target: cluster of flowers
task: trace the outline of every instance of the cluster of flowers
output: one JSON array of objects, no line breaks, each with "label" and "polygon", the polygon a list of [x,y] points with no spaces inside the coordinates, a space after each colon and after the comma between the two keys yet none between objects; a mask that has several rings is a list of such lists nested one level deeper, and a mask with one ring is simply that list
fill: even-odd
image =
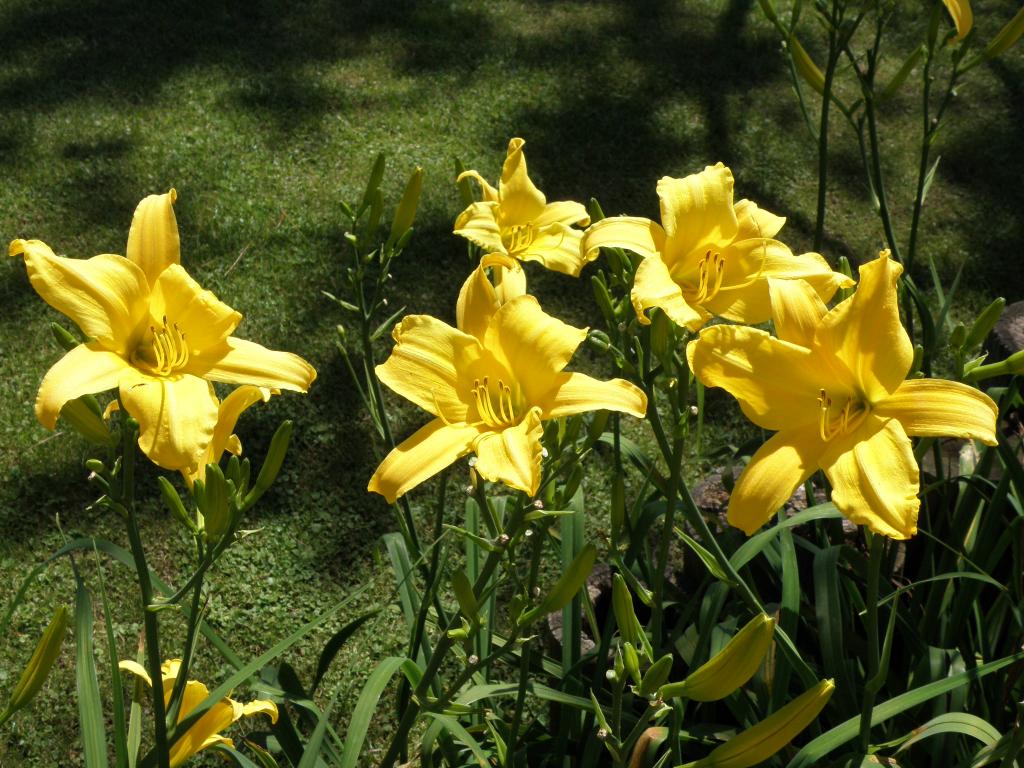
[{"label": "cluster of flowers", "polygon": [[[467,453],[476,453],[475,469],[482,477],[534,495],[541,480],[541,421],[599,408],[645,416],[645,393],[624,380],[602,381],[562,371],[587,332],[551,318],[528,293],[520,260],[541,262],[545,267],[574,276],[605,247],[625,248],[641,256],[630,295],[639,323],[651,323],[648,313],[655,309],[697,336],[686,348],[690,369],[703,384],[727,389],[753,423],[777,433],[757,451],[731,493],[728,520],[749,534],[763,525],[813,472],[823,469],[833,487],[833,502],[848,518],[886,536],[903,540],[917,532],[919,473],[908,436],[956,436],[995,444],[997,407],[983,392],[958,382],[907,377],[912,368],[914,349],[898,315],[897,284],[902,268],[885,253],[863,266],[857,291],[829,311],[826,306],[840,288],[852,288],[854,280],[833,270],[819,253],[796,255],[775,237],[786,221],[745,200],[734,202],[732,172],[721,163],[682,179],[665,177],[657,184],[662,223],[638,217],[609,217],[590,225],[585,207],[575,202],[549,203],[528,177],[522,139],[511,140],[497,190],[473,170],[463,174],[479,182],[484,199],[469,206],[457,219],[454,232],[476,243],[486,254],[462,288],[457,304],[457,329],[429,316],[407,316],[394,331],[396,345],[390,358],[376,369],[381,381],[436,417],[386,456],[368,486],[391,501]],[[771,320],[776,335],[749,326]],[[715,317],[743,324],[703,326]]]},{"label": "cluster of flowers", "polygon": [[[23,256],[32,286],[46,302],[71,319],[87,338],[53,365],[42,381],[34,407],[41,424],[53,430],[63,409],[81,397],[117,388],[118,397],[108,405],[105,416],[122,407],[139,423],[139,448],[157,465],[182,474],[189,486],[205,477],[207,463],[217,463],[225,451],[240,455],[241,443],[233,431],[240,414],[253,403],[267,400],[282,389],[307,392],[317,373],[303,358],[231,336],[243,317],[198,284],[180,264],[180,242],[173,206],[177,194],[173,191],[144,198],[135,211],[127,243],[127,256],[104,254],[83,260],[56,256],[47,244],[37,240],[13,240],[9,249],[10,256]],[[266,713],[275,723],[279,714],[273,701],[259,700],[244,704],[225,696],[192,724],[171,749],[170,766],[179,766],[197,752],[215,744],[233,745],[219,733],[241,717]],[[199,681],[187,680],[177,720],[181,723],[209,694],[207,687]],[[170,702],[181,660],[165,661],[161,670],[165,706]],[[138,663],[126,659],[119,667],[153,685],[148,672]],[[211,382],[238,384],[221,402]]]}]

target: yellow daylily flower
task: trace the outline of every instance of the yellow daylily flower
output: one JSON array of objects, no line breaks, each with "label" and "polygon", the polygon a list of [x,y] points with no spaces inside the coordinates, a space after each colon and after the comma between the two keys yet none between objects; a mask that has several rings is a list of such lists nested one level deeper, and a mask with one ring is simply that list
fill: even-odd
[{"label": "yellow daylily flower", "polygon": [[436,417],[389,453],[369,481],[368,489],[384,496],[390,503],[469,452],[476,454],[475,470],[486,480],[501,482],[533,496],[541,481],[542,421],[602,408],[644,417],[647,397],[635,385],[620,379],[600,381],[586,375],[563,370],[588,331],[574,328],[544,313],[534,296],[516,295],[503,302],[485,275],[485,267],[505,258],[506,275],[514,266],[508,256],[491,255],[471,274],[461,290],[457,308],[457,329],[428,315],[407,315],[392,333],[396,343],[390,357],[375,369],[381,382]]},{"label": "yellow daylily flower", "polygon": [[594,259],[601,247],[622,247],[644,257],[637,270],[630,296],[639,321],[648,324],[647,310],[657,306],[678,325],[696,331],[714,315],[753,325],[770,319],[767,278],[804,279],[810,283],[823,301],[829,301],[839,287],[850,287],[854,282],[840,273],[833,272],[820,254],[808,253],[796,257],[784,243],[774,239],[786,220],[762,209],[748,199],[733,203],[734,180],[730,169],[719,163],[682,179],[663,177],[657,184],[662,224],[641,217],[610,217],[597,222],[585,232],[581,245],[586,260]]},{"label": "yellow daylily flower", "polygon": [[546,268],[577,277],[587,260],[581,256],[580,245],[581,231],[571,228],[575,223],[585,227],[590,221],[585,207],[580,203],[568,201],[547,203],[545,196],[530,180],[523,151],[524,139],[514,137],[509,144],[498,188],[493,188],[476,170],[465,171],[457,179],[472,178],[480,184],[484,200],[471,205],[460,214],[455,223],[454,233],[467,238],[488,252],[502,253],[521,260],[541,262]]},{"label": "yellow daylily flower", "polygon": [[[242,717],[263,714],[269,715],[272,723],[277,723],[278,711],[276,704],[269,700],[257,700],[244,704],[227,697],[210,707],[170,748],[170,768],[175,768],[203,749],[218,743],[234,747],[232,739],[219,735],[224,730]],[[209,696],[208,687],[199,681],[189,680],[185,685],[177,722],[181,722],[200,704]],[[166,661],[160,666],[165,708],[168,704],[180,669],[181,660],[176,659]],[[133,660],[121,660],[118,665],[120,669],[135,675],[152,688],[152,681],[146,669]]]},{"label": "yellow daylily flower", "polygon": [[860,268],[860,282],[855,294],[828,312],[815,291],[802,281],[771,280],[772,313],[778,339],[755,328],[719,325],[704,330],[686,349],[691,369],[706,386],[721,386],[737,398],[747,418],[776,434],[757,451],[735,485],[729,501],[728,521],[750,535],[766,522],[816,469],[823,469],[833,487],[832,501],[848,519],[894,539],[907,539],[917,531],[919,472],[908,436],[951,436],[996,444],[997,407],[987,395],[963,383],[934,379],[905,379],[913,363],[913,346],[899,319],[896,285],[903,268],[885,253]]},{"label": "yellow daylily flower", "polygon": [[279,389],[244,385],[233,390],[224,400],[219,402],[217,422],[210,442],[205,455],[194,469],[182,470],[182,475],[190,489],[196,480],[205,480],[207,464],[218,464],[223,453],[228,452],[235,456],[242,455],[242,445],[237,435],[233,434],[235,426],[242,412],[255,403],[269,401],[270,397],[280,393]]},{"label": "yellow daylily flower", "polygon": [[969,0],[942,0],[953,21],[956,29],[956,40],[960,41],[964,39],[970,31],[973,25],[973,11]]},{"label": "yellow daylily flower", "polygon": [[63,404],[80,396],[117,388],[123,406],[140,424],[139,446],[154,463],[171,470],[193,471],[208,451],[218,420],[218,402],[210,382],[241,383],[305,392],[316,377],[314,369],[302,358],[230,336],[243,317],[193,280],[180,264],[178,230],[172,207],[177,194],[173,191],[148,197],[137,206],[128,239],[127,256],[104,254],[85,260],[59,257],[42,241],[15,239],[8,248],[11,256],[23,256],[32,286],[46,302],[76,323],[89,340],[72,349],[48,371],[41,384],[34,407],[41,424],[53,430]]}]

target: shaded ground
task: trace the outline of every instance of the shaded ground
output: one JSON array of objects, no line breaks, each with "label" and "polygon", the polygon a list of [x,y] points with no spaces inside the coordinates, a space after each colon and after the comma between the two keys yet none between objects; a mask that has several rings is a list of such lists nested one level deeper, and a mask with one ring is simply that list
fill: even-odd
[{"label": "shaded ground", "polygon": [[[815,187],[814,150],[800,118],[777,39],[753,2],[326,2],[20,2],[8,0],[0,13],[0,175],[0,236],[42,238],[59,252],[79,256],[122,251],[134,204],[145,195],[176,186],[184,263],[202,283],[247,315],[239,334],[305,355],[321,374],[309,397],[287,396],[245,417],[239,431],[248,451],[259,457],[281,418],[297,420],[296,438],[285,475],[248,525],[264,532],[232,550],[219,575],[211,616],[243,655],[257,652],[385,567],[374,558],[378,536],[395,525],[385,503],[363,491],[375,461],[368,427],[333,346],[337,314],[320,289],[336,290],[342,238],[338,200],[358,197],[372,157],[383,149],[392,160],[385,186],[392,201],[411,167],[424,165],[427,181],[414,244],[395,272],[396,304],[449,318],[466,267],[464,246],[449,234],[459,203],[451,181],[454,156],[494,179],[509,136],[525,136],[532,175],[551,200],[600,198],[606,212],[658,216],[654,185],[660,175],[684,175],[721,159],[735,169],[738,193],[790,218],[784,233],[795,249],[810,247]],[[1011,300],[1024,296],[1023,232],[1024,55],[1019,52],[973,73],[937,150],[944,156],[925,214],[921,253],[932,253],[947,279],[965,259],[965,301],[976,307],[997,291]],[[124,541],[119,521],[85,509],[93,497],[83,481],[86,450],[75,436],[45,432],[31,412],[41,374],[59,355],[46,326],[58,317],[30,290],[22,265],[12,259],[0,270],[0,601],[10,599],[22,572],[61,545],[55,515],[69,536],[85,532]],[[80,764],[68,653],[39,703],[0,735],[0,761],[5,765]],[[847,131],[836,129],[837,157],[830,186],[829,258],[872,259],[882,240]],[[70,602],[73,582],[63,564],[47,574],[0,653],[0,691],[8,691],[56,597]],[[887,163],[901,233],[906,229],[916,130],[910,96],[894,100],[883,117]],[[396,618],[385,612],[350,647],[326,686],[348,702],[368,671],[367,660],[401,647]],[[185,542],[158,503],[151,471],[139,479],[149,515],[144,533],[159,572],[174,580],[187,560]],[[578,323],[593,322],[589,286],[535,272],[534,288],[551,312]],[[125,656],[133,655],[137,626],[127,574],[106,570]],[[978,3],[975,12],[983,39],[1013,12],[1010,2]],[[222,670],[213,654],[202,655],[198,673],[214,679]],[[292,658],[299,667],[315,659],[315,640]],[[365,604],[390,601],[387,578]],[[421,416],[408,412],[403,432],[418,426]]]}]

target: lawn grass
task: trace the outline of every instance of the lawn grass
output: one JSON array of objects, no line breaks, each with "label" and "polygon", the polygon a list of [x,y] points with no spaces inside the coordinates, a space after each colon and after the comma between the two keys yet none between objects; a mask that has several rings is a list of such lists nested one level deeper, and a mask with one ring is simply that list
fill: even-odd
[{"label": "lawn grass", "polygon": [[[287,658],[307,676],[326,633],[367,607],[393,602],[389,569],[377,556],[378,538],[396,525],[384,501],[364,491],[375,462],[369,425],[334,347],[338,311],[320,290],[338,291],[343,232],[339,201],[356,199],[376,152],[391,158],[384,192],[393,202],[414,165],[424,166],[426,182],[414,241],[394,270],[395,304],[451,320],[458,287],[468,270],[464,244],[449,234],[460,205],[452,179],[453,157],[495,180],[510,136],[526,137],[531,174],[551,200],[599,198],[606,212],[658,217],[654,182],[664,174],[682,176],[720,159],[733,167],[738,193],[790,218],[782,236],[797,250],[809,248],[814,217],[815,153],[799,115],[778,41],[752,0],[731,2],[327,2],[167,2],[6,0],[0,14],[5,50],[0,73],[0,235],[43,239],[59,253],[84,257],[123,250],[134,205],[145,195],[177,187],[183,262],[201,283],[246,316],[238,335],[305,355],[320,373],[309,396],[285,395],[244,415],[238,431],[249,454],[260,458],[279,421],[294,418],[297,428],[285,472],[245,525],[263,531],[230,549],[215,575],[210,619],[242,656],[253,655],[372,578],[378,586]],[[75,434],[46,432],[31,413],[39,379],[60,354],[47,327],[60,317],[34,295],[19,260],[7,260],[0,275],[0,601],[7,603],[25,572],[76,533],[126,542],[120,520],[87,507],[95,497],[84,481],[87,448]],[[1024,241],[1024,53],[1019,49],[972,74],[937,150],[944,157],[926,209],[920,253],[933,255],[947,281],[964,261],[963,306],[975,310],[995,294],[1024,298],[1021,245]],[[37,703],[0,733],[0,762],[5,766],[80,766],[70,644]],[[882,241],[848,132],[836,127],[826,256],[860,262],[874,257]],[[373,659],[401,650],[404,640],[396,610],[388,606],[348,645],[322,689],[339,697],[338,720],[342,725]],[[49,570],[15,618],[14,633],[0,643],[0,694],[7,695],[56,601],[72,601],[73,583],[67,564]],[[909,94],[886,105],[884,149],[901,233],[907,229],[917,127]],[[187,539],[158,502],[154,470],[141,472],[145,540],[156,570],[170,582],[186,574]],[[550,313],[579,324],[596,323],[588,282],[531,270],[532,286]],[[122,657],[134,656],[139,624],[130,572],[110,566],[104,570]],[[1010,1],[974,3],[979,35],[987,40],[1015,10]],[[195,676],[215,682],[226,668],[212,650],[200,651]],[[422,422],[422,415],[405,408],[399,432],[407,434]],[[91,558],[81,559],[94,588],[99,588]],[[164,647],[175,649],[173,617]]]}]

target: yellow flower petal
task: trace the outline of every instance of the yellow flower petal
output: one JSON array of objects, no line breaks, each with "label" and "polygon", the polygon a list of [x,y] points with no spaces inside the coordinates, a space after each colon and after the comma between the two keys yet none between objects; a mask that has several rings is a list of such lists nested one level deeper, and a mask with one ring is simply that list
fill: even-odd
[{"label": "yellow flower petal", "polygon": [[899,421],[895,419],[884,419],[871,414],[850,434],[835,438],[827,447],[819,461],[833,487],[832,499],[839,511],[856,524],[868,526],[873,532],[896,539],[907,539],[915,534],[919,505],[919,470],[911,448],[911,443]]},{"label": "yellow flower petal", "polygon": [[963,40],[970,31],[973,25],[973,13],[969,0],[943,0],[944,4],[953,20],[957,31],[956,36],[957,41]]},{"label": "yellow flower petal", "polygon": [[201,355],[196,354],[191,357],[185,371],[210,380],[233,384],[251,384],[305,393],[316,377],[316,371],[302,358],[289,352],[271,350],[256,343],[229,336],[223,343]]},{"label": "yellow flower petal", "polygon": [[536,404],[542,409],[542,419],[557,418],[600,409],[626,413],[642,419],[646,415],[647,399],[644,392],[631,383],[621,379],[601,381],[581,373],[563,372],[556,377],[554,388]]},{"label": "yellow flower petal", "polygon": [[501,232],[498,221],[498,202],[479,202],[472,204],[461,213],[456,220],[454,227],[454,234],[464,237],[488,252],[496,252],[505,253],[506,249],[501,237]]},{"label": "yellow flower petal", "polygon": [[847,277],[833,271],[819,254],[808,253],[797,256],[784,244],[776,240],[750,239],[736,242],[723,251],[725,258],[725,275],[721,290],[703,304],[713,313],[731,320],[748,324],[764,322],[771,317],[771,305],[767,282],[769,278],[793,280],[803,280],[812,286],[822,301],[830,300],[838,288],[853,283]]},{"label": "yellow flower petal", "polygon": [[578,225],[584,227],[588,226],[590,221],[589,215],[584,205],[574,201],[560,201],[552,203],[548,203],[540,214],[532,223],[536,226],[542,228],[555,223],[562,224],[566,226]]},{"label": "yellow flower petal", "polygon": [[597,257],[600,248],[624,248],[645,257],[656,257],[664,247],[666,237],[661,225],[646,218],[634,217],[609,217],[595,223],[586,230],[581,241],[581,252],[588,262]]},{"label": "yellow flower petal", "polygon": [[873,412],[882,418],[893,418],[899,421],[908,435],[934,437],[954,437],[964,439],[977,439],[988,445],[996,445],[998,441],[996,435],[998,408],[991,398],[977,389],[959,382],[935,379],[905,380],[892,395],[874,406]]},{"label": "yellow flower petal", "polygon": [[698,339],[687,344],[687,355],[690,368],[705,386],[723,388],[739,400],[745,414],[756,424],[770,430],[790,429],[811,424],[817,426],[820,412],[816,405],[819,392],[820,365],[809,350],[772,337],[764,331],[746,327],[720,325],[704,329]]},{"label": "yellow flower petal", "polygon": [[784,280],[769,278],[768,281],[773,321],[777,337],[782,340],[808,348],[812,346],[816,329],[827,312],[827,308],[815,290],[805,280]]},{"label": "yellow flower petal", "polygon": [[637,268],[630,296],[639,321],[644,324],[651,323],[645,311],[653,307],[661,308],[675,324],[696,331],[710,318],[710,314],[687,303],[680,287],[673,279],[664,261],[657,255],[643,259]]},{"label": "yellow flower petal", "polygon": [[542,264],[545,268],[578,278],[583,265],[596,257],[596,252],[591,259],[586,260],[582,257],[580,247],[582,232],[562,224],[551,224],[539,231],[526,248],[514,254],[519,258],[526,261],[536,261]]},{"label": "yellow flower petal", "polygon": [[219,404],[217,421],[210,444],[205,455],[192,470],[183,471],[183,475],[190,489],[196,480],[205,480],[207,464],[217,464],[225,451],[236,455],[241,455],[241,443],[233,433],[238,419],[243,411],[257,402],[267,402],[273,394],[279,394],[279,390],[251,385],[243,385],[235,389]]},{"label": "yellow flower petal", "polygon": [[142,269],[150,285],[154,284],[157,278],[164,269],[172,264],[180,264],[180,245],[178,229],[173,207],[177,197],[176,192],[173,188],[164,194],[148,196],[139,203],[134,214],[128,238],[126,254],[127,258]]},{"label": "yellow flower petal", "polygon": [[179,264],[173,264],[165,268],[156,280],[150,302],[150,318],[156,323],[162,323],[165,317],[168,323],[177,325],[184,334],[191,354],[202,354],[216,347],[233,332],[242,319],[242,315],[218,299],[211,291],[203,289]]},{"label": "yellow flower petal", "polygon": [[495,295],[499,306],[519,296],[525,295],[527,289],[526,274],[517,260],[512,267],[495,266],[492,270],[492,278],[494,282]]},{"label": "yellow flower petal", "polygon": [[[664,176],[656,185],[661,207],[661,223],[670,242],[667,249],[683,254],[689,253],[702,243],[729,243],[737,236],[738,224],[733,202],[733,191],[734,181],[731,171],[719,162],[714,166],[708,166],[702,172],[679,179]],[[672,261],[667,254],[666,261]]]},{"label": "yellow flower petal", "polygon": [[437,473],[471,451],[473,442],[481,432],[478,428],[466,425],[447,425],[440,419],[435,419],[418,430],[389,453],[377,469],[368,484],[368,491],[380,494],[390,503],[395,503],[396,499]]},{"label": "yellow flower petal", "polygon": [[[230,699],[223,699],[215,704],[174,743],[170,750],[170,768],[176,768],[198,752],[219,741],[218,734],[229,726],[237,719],[234,706]],[[188,715],[183,705],[181,712],[182,716]],[[193,685],[194,681],[188,681],[187,686]]]},{"label": "yellow flower petal", "polygon": [[498,190],[491,186],[476,170],[468,170],[463,172],[456,178],[456,183],[460,182],[464,179],[473,179],[480,185],[484,201],[487,202],[498,202]]},{"label": "yellow flower petal", "polygon": [[125,354],[129,339],[144,317],[149,288],[142,270],[123,257],[106,254],[87,259],[73,259],[56,256],[46,244],[36,240],[13,240],[8,248],[11,256],[23,255],[29,279],[34,289],[47,303],[74,321],[86,336],[97,340],[106,348],[119,354]]},{"label": "yellow flower petal", "polygon": [[879,402],[895,391],[904,380],[912,364],[914,347],[900,321],[896,285],[903,268],[884,252],[879,258],[860,267],[860,282],[854,295],[834,308],[825,318],[816,335],[816,343],[842,360],[856,379],[860,388],[871,402]]},{"label": "yellow flower petal", "polygon": [[[504,301],[499,299],[495,286],[488,277],[486,270],[490,268],[495,279],[503,285],[502,299],[510,292],[517,296],[525,293],[525,277],[522,269],[517,260],[500,253],[493,253],[485,256],[463,284],[458,297],[456,309],[456,323],[458,330],[482,340],[487,326],[495,312]],[[524,290],[519,291],[520,284]]]},{"label": "yellow flower petal", "polygon": [[265,714],[271,718],[271,722],[276,724],[279,716],[277,705],[273,701],[267,700],[255,700],[243,705],[242,716],[253,716],[259,714]]},{"label": "yellow flower petal", "polygon": [[35,407],[37,418],[48,429],[54,430],[61,410],[66,403],[82,395],[100,392],[117,387],[124,372],[131,369],[123,358],[105,349],[97,341],[77,346],[68,352],[52,366],[44,378],[38,392]]},{"label": "yellow flower petal", "polygon": [[125,671],[140,677],[148,686],[152,687],[152,681],[146,669],[140,664],[132,660],[121,660],[118,664],[119,670]]},{"label": "yellow flower petal", "polygon": [[774,238],[785,224],[787,218],[778,216],[758,207],[752,200],[744,199],[735,203],[734,210],[738,225],[737,240],[752,238]]},{"label": "yellow flower petal", "polygon": [[749,536],[766,523],[786,502],[800,485],[818,468],[817,460],[824,447],[815,425],[780,432],[763,444],[754,455],[738,479],[730,496],[727,516],[730,524],[741,529]]},{"label": "yellow flower petal", "polygon": [[[390,357],[376,368],[377,375],[382,383],[433,415],[441,416],[449,422],[463,422],[467,420],[468,406],[461,396],[461,377],[467,375],[481,354],[479,341],[474,337],[457,330],[437,319],[426,315],[412,315],[404,318],[392,333],[396,343]],[[474,329],[481,324],[475,315],[469,314],[463,320]],[[474,301],[463,308],[477,311],[486,311]]]},{"label": "yellow flower petal", "polygon": [[525,141],[520,138],[512,138],[509,143],[507,154],[503,167],[498,189],[499,193],[501,221],[502,228],[529,223],[543,214],[546,203],[545,197],[529,178],[523,148]]},{"label": "yellow flower petal", "polygon": [[766,278],[771,277],[794,280],[801,279],[811,285],[824,302],[830,301],[838,289],[853,287],[855,281],[839,272],[833,271],[823,256],[813,251],[797,255],[786,249],[785,253],[778,249],[768,248],[764,262],[762,276]]},{"label": "yellow flower petal", "polygon": [[494,482],[501,482],[510,487],[523,491],[531,496],[536,494],[541,478],[542,451],[541,440],[543,429],[538,408],[532,408],[520,423],[496,432],[488,431],[478,437],[472,447],[478,458],[474,468],[484,479]]},{"label": "yellow flower petal", "polygon": [[555,377],[567,364],[577,348],[587,336],[587,329],[578,329],[546,314],[533,296],[526,295],[517,298],[503,305],[494,316],[485,334],[484,344],[507,368],[522,389],[529,404],[537,404],[552,388]]},{"label": "yellow flower petal", "polygon": [[138,421],[140,427],[139,446],[149,459],[166,470],[192,470],[205,455],[217,422],[218,403],[209,383],[198,377],[186,375],[169,378],[159,378],[148,376],[133,368],[127,368],[120,380],[120,397],[128,413]]}]

